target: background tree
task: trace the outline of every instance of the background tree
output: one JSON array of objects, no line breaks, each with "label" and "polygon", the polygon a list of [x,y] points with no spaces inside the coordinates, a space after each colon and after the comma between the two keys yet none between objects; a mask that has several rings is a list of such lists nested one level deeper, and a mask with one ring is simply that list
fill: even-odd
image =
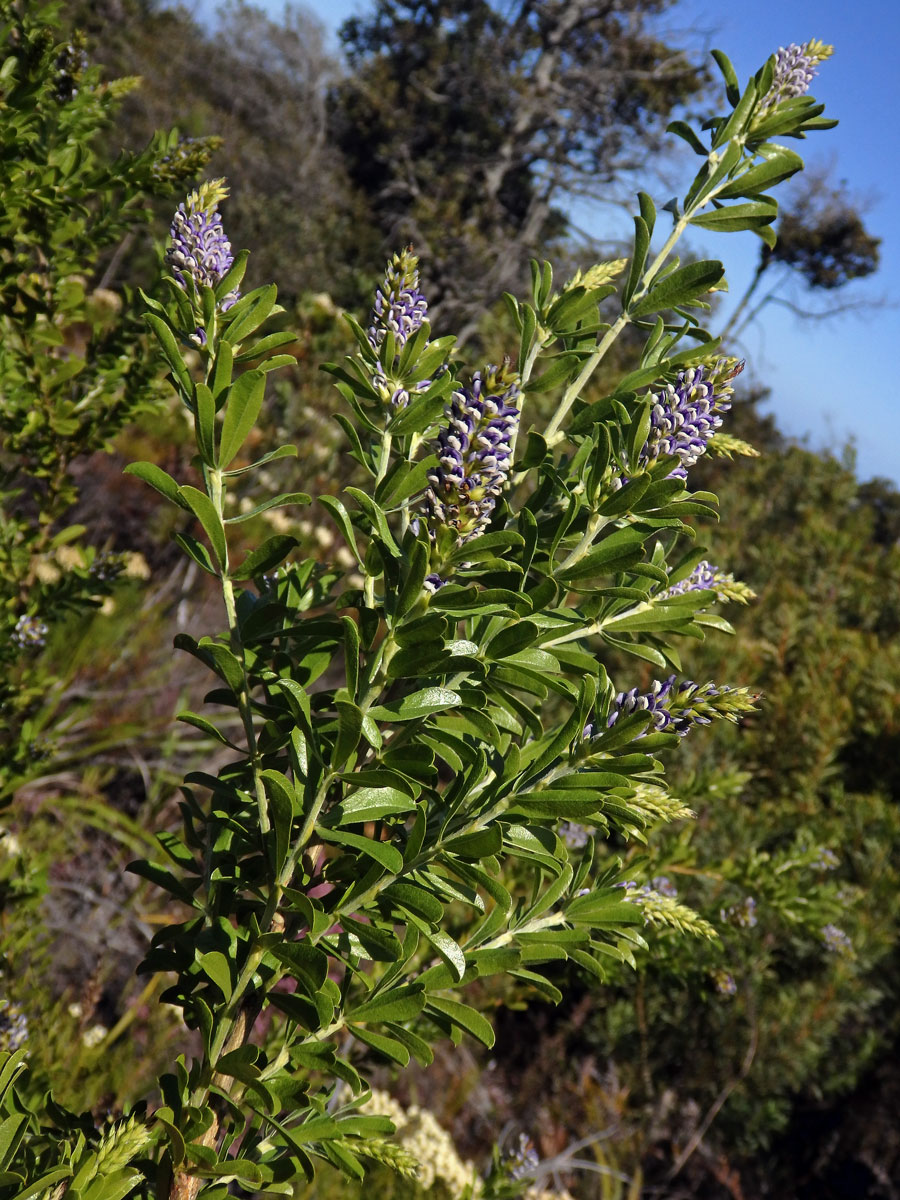
[{"label": "background tree", "polygon": [[482,0],[378,0],[371,13],[348,21],[340,32],[351,72],[331,90],[331,131],[345,158],[351,179],[368,200],[378,231],[389,245],[412,240],[427,266],[427,282],[441,321],[462,327],[463,339],[473,331],[473,315],[508,289],[520,288],[522,265],[532,253],[550,248],[565,235],[570,207],[576,199],[608,198],[630,172],[659,151],[661,135],[672,111],[698,91],[706,76],[679,48],[666,44],[655,18],[669,7],[668,0],[521,0],[499,5]]},{"label": "background tree", "polygon": [[[873,236],[864,225],[860,207],[849,194],[845,185],[832,185],[828,171],[813,171],[802,188],[796,186],[776,225],[777,240],[774,246],[762,244],[757,266],[749,285],[732,314],[722,336],[738,337],[757,319],[765,307],[772,303],[783,305],[802,318],[822,318],[835,315],[874,301],[833,300],[833,294],[855,281],[872,275],[878,268],[880,239]],[[784,294],[789,285],[800,281],[804,292],[804,302],[800,303]],[[824,308],[808,302],[813,296],[828,297],[828,306]],[[758,294],[764,282],[772,285],[764,295]]]}]

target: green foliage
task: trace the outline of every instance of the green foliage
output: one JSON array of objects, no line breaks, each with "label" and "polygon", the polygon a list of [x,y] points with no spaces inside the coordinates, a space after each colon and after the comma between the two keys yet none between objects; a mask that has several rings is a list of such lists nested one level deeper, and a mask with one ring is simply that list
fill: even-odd
[{"label": "green foliage", "polygon": [[108,159],[97,149],[98,136],[136,80],[100,84],[98,71],[88,66],[79,42],[59,44],[49,21],[54,9],[20,12],[20,6],[8,2],[0,8],[0,38],[4,47],[0,172],[4,198],[0,227],[0,375],[3,381],[0,466],[0,609],[5,630],[0,656],[4,669],[0,700],[4,718],[0,747],[0,796],[5,797],[30,770],[35,748],[26,726],[47,686],[30,662],[62,615],[99,605],[127,564],[105,557],[87,543],[84,525],[64,523],[78,496],[76,468],[153,401],[157,376],[126,298],[104,286],[99,273],[107,253],[147,217],[141,202],[148,191],[170,191],[206,161],[202,153],[161,179],[159,162],[171,140],[161,134],[145,152]]}]

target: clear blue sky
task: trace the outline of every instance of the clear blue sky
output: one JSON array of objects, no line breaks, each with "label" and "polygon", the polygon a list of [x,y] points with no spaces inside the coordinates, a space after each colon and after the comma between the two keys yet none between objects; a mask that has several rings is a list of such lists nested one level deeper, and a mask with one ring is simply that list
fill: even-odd
[{"label": "clear blue sky", "polygon": [[[818,37],[835,45],[835,56],[824,65],[811,91],[841,123],[838,128],[794,144],[809,164],[834,162],[836,179],[847,179],[854,194],[867,201],[864,220],[870,232],[883,239],[881,272],[833,297],[868,299],[871,304],[860,314],[851,313],[823,322],[802,322],[782,306],[770,305],[738,350],[747,358],[747,377],[773,389],[769,406],[784,432],[809,439],[810,446],[840,449],[850,437],[856,443],[859,476],[884,475],[900,484],[900,414],[894,357],[900,345],[900,256],[894,200],[898,190],[900,78],[896,63],[900,36],[900,2],[894,0],[682,0],[668,13],[667,25],[698,46],[722,48],[730,55],[743,81],[779,46]],[[759,243],[751,233],[697,239],[692,247],[725,260],[733,299],[741,295],[755,265]],[[367,10],[367,0],[312,0],[307,5],[332,32],[346,16]],[[216,0],[196,0],[191,6],[201,17],[213,14]],[[284,9],[283,0],[254,0],[275,17]],[[597,233],[606,232],[598,215]]]}]

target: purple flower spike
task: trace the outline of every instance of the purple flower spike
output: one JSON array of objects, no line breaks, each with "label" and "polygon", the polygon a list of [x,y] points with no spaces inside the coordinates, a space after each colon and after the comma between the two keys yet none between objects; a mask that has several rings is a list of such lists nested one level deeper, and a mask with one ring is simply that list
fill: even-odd
[{"label": "purple flower spike", "polygon": [[785,100],[796,98],[806,94],[816,74],[818,65],[832,55],[833,47],[814,39],[801,46],[794,43],[779,48],[776,54],[774,77],[771,87],[761,101],[760,112],[767,112]]},{"label": "purple flower spike", "polygon": [[673,454],[681,461],[670,474],[670,478],[686,478],[688,469],[705,453],[710,439],[721,426],[724,414],[730,409],[733,390],[729,383],[743,368],[743,363],[733,359],[724,359],[711,366],[697,366],[679,372],[675,381],[654,394],[649,435],[640,455],[641,464],[648,467],[660,457]]},{"label": "purple flower spike", "polygon": [[[754,710],[756,697],[752,696],[743,688],[720,687],[710,682],[702,685],[687,679],[676,687],[674,674],[663,681],[655,681],[648,692],[642,693],[636,688],[618,694],[607,720],[607,728],[612,727],[620,717],[637,712],[648,712],[653,716],[647,732],[666,732],[686,736],[695,725],[709,725],[713,719],[720,718],[737,721],[741,714]],[[585,737],[596,736],[592,724],[585,729]]]},{"label": "purple flower spike", "polygon": [[394,334],[396,351],[400,351],[410,337],[420,328],[427,317],[428,305],[425,297],[418,287],[418,259],[410,246],[394,256],[388,265],[382,287],[376,291],[374,306],[369,327],[367,331],[369,341],[375,351],[380,349],[388,330]]},{"label": "purple flower spike", "polygon": [[25,649],[42,649],[46,643],[46,637],[49,631],[47,625],[34,616],[22,615],[17,621],[11,637],[12,642],[20,648]]},{"label": "purple flower spike", "polygon": [[[171,243],[166,253],[166,260],[178,284],[187,291],[192,283],[198,289],[206,286],[216,288],[233,264],[234,258],[229,241],[225,235],[217,204],[229,194],[221,179],[203,184],[178,206],[170,228]],[[219,309],[223,312],[230,308],[240,296],[236,289],[220,302]]]},{"label": "purple flower spike", "polygon": [[822,939],[827,950],[841,957],[853,957],[852,941],[845,931],[833,924],[829,923],[822,928]]},{"label": "purple flower spike", "polygon": [[470,388],[463,387],[454,392],[447,416],[447,425],[438,433],[437,452],[440,464],[429,473],[430,488],[425,492],[425,508],[432,526],[446,526],[457,530],[460,545],[483,533],[508,477],[511,465],[512,440],[520,415],[515,403],[519,396],[518,377],[505,364],[502,368],[488,367],[484,374],[476,371]]}]

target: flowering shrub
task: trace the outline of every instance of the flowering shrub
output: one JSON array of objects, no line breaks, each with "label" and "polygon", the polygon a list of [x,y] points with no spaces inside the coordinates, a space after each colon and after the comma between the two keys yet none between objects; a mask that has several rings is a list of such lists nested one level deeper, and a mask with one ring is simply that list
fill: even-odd
[{"label": "flowering shrub", "polygon": [[[222,1198],[235,1186],[264,1195],[291,1195],[322,1159],[359,1178],[363,1159],[408,1166],[388,1117],[366,1108],[371,1063],[430,1064],[438,1038],[494,1040],[467,985],[500,977],[556,1000],[562,994],[547,974],[563,959],[602,981],[633,960],[647,924],[712,938],[716,931],[673,897],[664,878],[632,890],[617,859],[595,855],[596,838],[572,836],[574,825],[627,840],[686,810],[668,795],[658,754],[674,749],[693,727],[753,710],[748,689],[679,680],[679,639],[729,627],[708,609],[732,582],[684,544],[696,536],[692,520],[715,513],[715,497],[686,487],[699,455],[715,451],[735,369],[699,321],[725,271],[714,259],[680,264],[673,251],[686,229],[753,230],[769,242],[777,203],[764,191],[801,169],[800,157],[769,139],[827,127],[819,105],[782,80],[774,55],[741,92],[728,59],[717,53],[732,111],[707,121],[708,142],[683,122],[672,126],[704,159],[653,257],[654,202],[641,192],[630,268],[617,291],[622,264],[602,264],[556,288],[549,264],[534,263],[532,296],[506,299],[520,339],[507,360],[469,375],[453,357],[453,338],[433,340],[411,251],[393,259],[366,328],[352,321],[355,354],[329,368],[348,410],[338,419],[368,484],[317,498],[353,556],[353,571],[293,556],[298,542],[282,531],[242,554],[233,526],[270,509],[312,503],[309,494],[288,490],[229,516],[234,482],[276,462],[287,471],[296,448],[283,444],[249,462],[246,447],[264,402],[268,375],[291,363],[291,332],[262,332],[278,309],[274,285],[240,294],[248,253],[233,255],[217,209],[227,192],[219,180],[193,191],[174,217],[164,298],[145,297],[148,322],[195,434],[197,476],[182,483],[151,462],[128,468],[184,514],[178,545],[221,589],[227,632],[175,642],[215,675],[209,712],[180,715],[224,748],[221,768],[190,772],[184,784],[181,834],[160,833],[161,861],[137,861],[130,869],[168,893],[179,915],[155,934],[140,971],[168,975],[164,1000],[180,1009],[199,1049],[158,1081],[162,1104],[105,1127],[53,1104],[28,1109],[16,1095],[25,1049],[7,1058],[0,1082],[15,1133],[3,1163],[11,1197],[57,1188],[94,1200],[140,1195]],[[591,378],[626,326],[645,337],[639,361],[609,394],[596,397]],[[652,664],[666,680],[617,693],[602,662],[609,650]],[[539,392],[559,397],[545,428],[529,425],[528,398]],[[616,296],[618,315],[607,323],[598,307]]]}]

